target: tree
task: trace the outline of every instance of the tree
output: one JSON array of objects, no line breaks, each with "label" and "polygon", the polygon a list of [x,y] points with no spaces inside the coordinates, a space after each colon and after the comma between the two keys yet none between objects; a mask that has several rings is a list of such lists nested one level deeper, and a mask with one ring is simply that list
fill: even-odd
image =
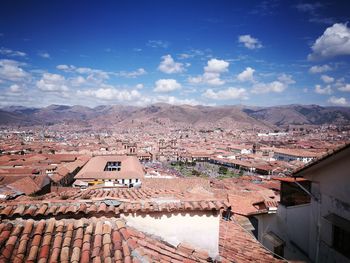
[{"label": "tree", "polygon": [[192,174],[193,176],[197,176],[197,177],[201,175],[202,174],[198,171],[194,169],[192,170]]},{"label": "tree", "polygon": [[219,169],[219,174],[227,174],[228,170],[228,168],[224,166],[220,166]]}]

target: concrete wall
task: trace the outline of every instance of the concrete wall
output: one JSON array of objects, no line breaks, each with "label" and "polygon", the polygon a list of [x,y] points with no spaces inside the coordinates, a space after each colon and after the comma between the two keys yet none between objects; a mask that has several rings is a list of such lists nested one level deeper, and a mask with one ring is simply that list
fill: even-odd
[{"label": "concrete wall", "polygon": [[219,241],[219,222],[220,218],[218,214],[213,214],[213,212],[199,212],[178,213],[174,214],[171,213],[167,214],[162,213],[142,214],[137,214],[121,215],[126,221],[128,225],[143,232],[160,237],[176,247],[179,243],[185,242],[190,244],[195,248],[207,250],[210,256],[214,257],[218,255]]},{"label": "concrete wall", "polygon": [[271,231],[284,241],[285,241],[284,258],[291,260],[302,260],[307,261],[307,258],[303,252],[307,253],[309,242],[309,216],[310,204],[306,204],[302,205],[290,207],[279,206],[276,214],[258,215],[259,223],[258,239],[264,246],[273,251],[274,245],[264,237],[265,234]]},{"label": "concrete wall", "polygon": [[332,248],[333,239],[333,233],[332,224],[323,217],[333,213],[350,221],[350,179],[349,175],[350,167],[350,150],[349,148],[327,159],[320,164],[311,168],[303,175],[312,182],[311,192],[319,200],[312,199],[311,203],[309,244],[309,256],[312,260],[322,262],[350,262],[350,259],[347,259]]}]

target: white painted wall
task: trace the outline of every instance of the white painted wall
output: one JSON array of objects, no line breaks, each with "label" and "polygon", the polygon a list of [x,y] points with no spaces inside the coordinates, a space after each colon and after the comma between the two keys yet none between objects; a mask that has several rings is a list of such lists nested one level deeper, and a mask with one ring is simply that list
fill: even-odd
[{"label": "white painted wall", "polygon": [[309,253],[312,260],[324,260],[321,262],[350,262],[350,260],[346,258],[332,248],[332,237],[333,233],[332,224],[323,218],[329,214],[333,213],[350,221],[350,179],[349,174],[350,168],[349,155],[345,155],[337,160],[330,161],[324,165],[315,169],[311,170],[307,177],[313,181],[311,190],[314,195],[319,198],[319,202],[313,199],[311,201],[311,209],[313,212],[310,218],[310,234],[309,245],[310,249]]},{"label": "white painted wall", "polygon": [[259,224],[258,239],[264,246],[273,251],[274,247],[268,239],[264,238],[265,234],[271,231],[284,241],[286,241],[284,253],[284,257],[291,260],[302,260],[307,262],[307,257],[296,247],[291,242],[291,241],[297,244],[301,249],[307,253],[309,242],[309,218],[308,214],[310,209],[310,204],[289,207],[279,206],[276,214],[258,215]]},{"label": "white painted wall", "polygon": [[185,242],[191,244],[194,248],[203,249],[209,252],[210,257],[216,257],[219,253],[219,223],[220,219],[219,215],[213,214],[210,210],[209,212],[193,212],[173,214],[156,213],[148,214],[138,214],[120,215],[126,220],[127,225],[146,233],[158,236],[176,247],[180,243]]}]

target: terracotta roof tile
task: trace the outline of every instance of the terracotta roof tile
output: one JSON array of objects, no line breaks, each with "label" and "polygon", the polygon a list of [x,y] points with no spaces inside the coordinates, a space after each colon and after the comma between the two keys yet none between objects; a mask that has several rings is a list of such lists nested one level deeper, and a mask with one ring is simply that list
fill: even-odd
[{"label": "terracotta roof tile", "polygon": [[90,221],[87,219],[76,220],[72,219],[55,221],[54,219],[44,220],[37,222],[30,220],[24,220],[15,220],[8,224],[0,224],[0,242],[2,242],[0,249],[1,254],[0,257],[6,261],[17,262],[90,262],[142,262],[146,261],[155,262],[198,262],[204,260],[208,254],[202,251],[196,251],[183,244],[177,248],[150,237],[138,231],[125,226],[125,223],[119,219]]},{"label": "terracotta roof tile", "polygon": [[274,258],[272,254],[261,245],[255,238],[235,222],[231,221],[226,221],[220,220],[220,233],[219,246],[220,256],[224,259],[228,260],[231,262],[282,262],[281,260]]}]

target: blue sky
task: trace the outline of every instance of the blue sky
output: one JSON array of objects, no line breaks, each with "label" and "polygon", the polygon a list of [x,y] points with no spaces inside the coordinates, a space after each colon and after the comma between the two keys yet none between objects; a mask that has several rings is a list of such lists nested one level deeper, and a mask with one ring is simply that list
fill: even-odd
[{"label": "blue sky", "polygon": [[26,1],[1,1],[0,17],[0,108],[10,105],[37,106],[56,104],[95,106],[105,104],[145,105],[160,102],[176,104],[193,104],[216,105],[239,104],[264,106],[288,104],[310,104],[350,106],[350,13],[350,1],[285,1],[279,0],[257,1]]}]

